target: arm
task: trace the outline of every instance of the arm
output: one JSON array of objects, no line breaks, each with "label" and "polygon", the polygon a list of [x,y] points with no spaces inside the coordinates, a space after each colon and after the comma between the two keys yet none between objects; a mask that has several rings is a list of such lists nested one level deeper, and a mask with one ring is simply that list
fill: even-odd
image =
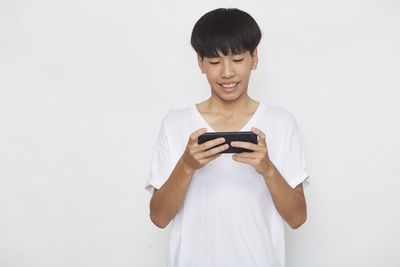
[{"label": "arm", "polygon": [[[216,139],[208,141],[200,145],[198,143],[198,136],[204,133],[206,129],[199,129],[191,134],[185,151],[177,163],[170,176],[160,189],[155,191],[150,202],[150,218],[155,225],[161,228],[165,228],[176,215],[183,205],[186,193],[196,170],[203,167],[209,162],[220,156],[218,153],[229,148],[229,145],[219,145],[226,141],[222,138]],[[217,147],[211,148],[217,145]]]},{"label": "arm", "polygon": [[232,142],[231,145],[234,146],[250,149],[255,152],[244,152],[233,155],[233,159],[240,162],[247,163],[253,166],[259,174],[261,174],[271,194],[272,199],[277,210],[284,220],[294,229],[300,227],[306,220],[307,215],[306,212],[306,204],[302,184],[299,185],[294,189],[289,185],[279,172],[278,170],[270,160],[268,154],[265,138],[265,134],[260,130],[254,127],[251,130],[259,136],[259,141],[258,145],[247,142]]},{"label": "arm", "polygon": [[185,164],[181,158],[176,165],[169,178],[168,179],[159,190],[155,189],[153,196],[150,202],[150,217],[153,223],[157,226],[161,228],[165,228],[178,212],[183,204],[187,189],[192,179],[194,172]]},{"label": "arm", "polygon": [[306,208],[306,203],[304,195],[303,188],[302,184],[299,184],[296,188],[292,188],[281,175],[275,166],[271,162],[267,172],[262,173],[266,184],[271,194],[272,199],[277,210],[284,220],[289,224],[291,228],[295,229],[301,226],[305,222],[307,217]]}]

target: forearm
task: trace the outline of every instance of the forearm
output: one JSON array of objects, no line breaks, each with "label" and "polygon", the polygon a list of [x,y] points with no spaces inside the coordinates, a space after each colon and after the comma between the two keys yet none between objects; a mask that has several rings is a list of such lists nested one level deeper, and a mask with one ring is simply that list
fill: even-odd
[{"label": "forearm", "polygon": [[150,203],[150,217],[154,224],[161,228],[166,227],[179,211],[183,204],[187,190],[193,177],[194,171],[190,170],[184,163],[181,158],[177,163],[169,178],[163,185],[160,189],[155,191]]},{"label": "forearm", "polygon": [[281,175],[276,167],[271,162],[271,166],[266,174],[263,174],[264,179],[268,187],[271,194],[272,199],[277,210],[282,217],[293,229],[297,228],[302,225],[305,221],[307,216],[306,209],[306,204],[303,192],[302,191],[298,191],[292,188]]}]

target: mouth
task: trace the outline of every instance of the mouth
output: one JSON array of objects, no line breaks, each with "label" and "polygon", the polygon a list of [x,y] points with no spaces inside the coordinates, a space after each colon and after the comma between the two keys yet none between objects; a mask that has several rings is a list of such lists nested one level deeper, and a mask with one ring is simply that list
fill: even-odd
[{"label": "mouth", "polygon": [[234,82],[230,83],[218,83],[219,86],[222,90],[226,92],[230,92],[234,91],[237,87],[239,83],[240,82]]}]

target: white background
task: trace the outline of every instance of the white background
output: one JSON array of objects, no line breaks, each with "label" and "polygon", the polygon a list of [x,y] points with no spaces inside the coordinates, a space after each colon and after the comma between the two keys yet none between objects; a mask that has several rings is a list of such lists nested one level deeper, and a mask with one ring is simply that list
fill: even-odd
[{"label": "white background", "polygon": [[190,47],[190,35],[194,23],[206,12],[219,7],[237,7],[250,13],[258,22],[263,34],[259,49],[259,66],[253,73],[249,87],[249,95],[256,100],[286,109],[295,116],[300,131],[311,184],[306,190],[309,220],[298,230],[287,229],[287,267],[400,266],[399,242],[400,208],[399,120],[400,62],[400,2],[395,0],[283,1],[128,1],[124,0],[22,1],[1,0],[0,8],[0,267],[31,266],[166,266],[169,228],[159,229],[149,220],[149,202],[151,195],[144,189],[161,120],[167,111],[203,101],[211,95],[208,83],[198,67],[194,50]]}]

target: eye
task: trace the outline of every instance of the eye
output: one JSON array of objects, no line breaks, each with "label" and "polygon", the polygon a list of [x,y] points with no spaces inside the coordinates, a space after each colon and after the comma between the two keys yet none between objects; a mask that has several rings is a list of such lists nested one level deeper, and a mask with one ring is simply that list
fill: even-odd
[{"label": "eye", "polygon": [[219,62],[208,62],[213,65],[219,64]]},{"label": "eye", "polygon": [[243,59],[232,60],[235,62],[240,62],[244,59],[242,58]]}]

